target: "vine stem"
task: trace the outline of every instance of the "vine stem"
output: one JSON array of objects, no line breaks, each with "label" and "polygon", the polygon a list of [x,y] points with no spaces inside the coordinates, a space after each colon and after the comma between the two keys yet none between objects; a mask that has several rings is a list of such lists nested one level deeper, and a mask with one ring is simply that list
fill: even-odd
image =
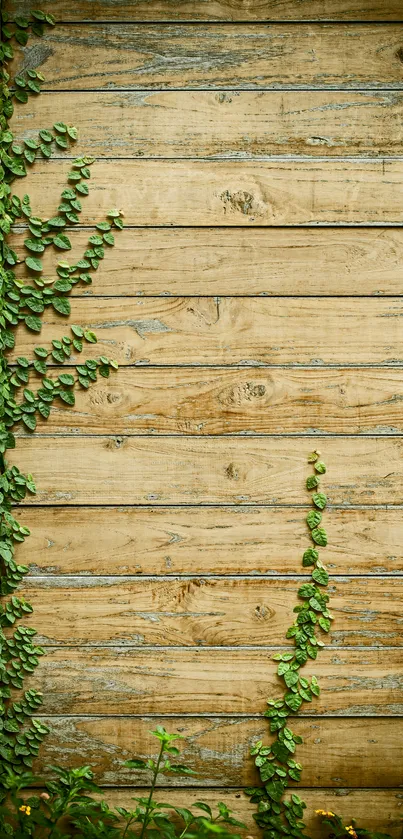
[{"label": "vine stem", "polygon": [[[143,839],[144,834],[145,830],[148,825],[149,821],[148,815],[151,809],[151,804],[156,784],[156,782],[163,754],[164,749],[164,745],[162,742],[158,756],[157,761],[154,772],[151,786],[150,791],[147,802],[142,827],[140,834],[139,839]],[[127,826],[125,832],[123,835],[124,837],[128,826],[128,825]]]}]

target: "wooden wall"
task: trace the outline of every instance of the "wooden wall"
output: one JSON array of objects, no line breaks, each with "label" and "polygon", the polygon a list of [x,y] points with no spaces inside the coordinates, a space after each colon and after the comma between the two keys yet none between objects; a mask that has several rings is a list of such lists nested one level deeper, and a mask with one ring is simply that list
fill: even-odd
[{"label": "wooden wall", "polygon": [[[36,474],[39,495],[21,513],[34,533],[19,557],[33,564],[26,586],[47,655],[32,682],[44,691],[44,713],[53,730],[42,751],[41,762],[90,762],[116,802],[128,803],[133,779],[121,768],[121,759],[147,751],[156,720],[184,734],[184,756],[200,773],[196,780],[180,780],[175,800],[196,799],[201,790],[181,791],[180,786],[202,787],[208,801],[226,797],[257,835],[242,788],[256,779],[248,753],[251,742],[266,731],[265,698],[278,692],[271,655],[283,645],[301,575],[300,556],[306,542],[306,454],[318,445],[329,468],[325,483],[332,503],[327,519],[334,627],[327,649],[309,669],[321,678],[322,696],[292,724],[302,734],[303,794],[310,807],[329,806],[397,835],[403,793],[399,751],[403,729],[402,663],[403,353],[402,263],[403,259],[403,7],[398,0],[42,0],[41,7],[56,13],[58,27],[20,51],[15,66],[40,68],[46,76],[45,93],[17,111],[13,128],[24,137],[59,118],[77,125],[81,136],[76,152],[98,156],[74,254],[82,251],[90,224],[113,205],[124,209],[126,226],[90,290],[75,288],[74,320],[97,329],[100,348],[122,364],[118,374],[79,396],[74,410],[58,407],[33,438],[23,434],[18,442],[18,464]],[[39,163],[29,179],[34,208],[52,216],[66,174],[68,153],[59,152],[51,162]],[[65,334],[63,323],[47,314],[43,340]],[[32,335],[20,334],[20,355],[32,349]],[[7,0],[9,9],[29,9],[30,0]]]}]

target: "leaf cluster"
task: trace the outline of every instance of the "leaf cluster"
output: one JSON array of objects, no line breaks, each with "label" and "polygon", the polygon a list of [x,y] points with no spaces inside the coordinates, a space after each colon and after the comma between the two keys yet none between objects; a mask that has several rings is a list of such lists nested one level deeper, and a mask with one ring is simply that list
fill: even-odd
[{"label": "leaf cluster", "polygon": [[293,642],[294,650],[276,654],[273,659],[278,662],[277,675],[281,679],[283,690],[282,698],[268,700],[268,709],[264,714],[270,721],[270,731],[276,738],[268,745],[259,740],[251,750],[262,786],[248,789],[247,793],[257,805],[256,822],[264,831],[264,839],[279,839],[285,835],[301,839],[304,835],[305,824],[302,820],[305,804],[294,792],[288,801],[284,797],[290,782],[300,782],[302,767],[295,759],[297,746],[302,743],[302,738],[293,732],[288,721],[290,716],[296,714],[305,702],[310,702],[321,693],[316,677],[304,678],[299,671],[308,661],[316,659],[319,649],[325,644],[318,633],[327,633],[330,629],[332,617],[328,609],[329,597],[325,590],[329,580],[328,574],[320,559],[318,546],[327,546],[327,534],[322,524],[322,512],[326,509],[327,499],[325,493],[318,491],[321,477],[327,470],[316,451],[308,456],[308,462],[312,464],[313,472],[306,480],[306,489],[311,492],[312,507],[306,518],[311,544],[305,551],[302,558],[303,568],[311,568],[311,581],[301,585],[298,591],[299,603],[294,607],[295,619],[287,631],[286,638]]},{"label": "leaf cluster", "polygon": [[46,792],[38,794],[28,788],[41,781],[26,771],[18,775],[8,767],[0,778],[0,827],[4,836],[12,836],[16,839],[64,839],[74,836],[78,839],[212,839],[215,835],[223,839],[241,839],[233,828],[244,828],[243,824],[233,817],[228,807],[222,802],[218,802],[216,814],[204,801],[197,801],[187,807],[181,807],[165,802],[161,802],[154,798],[157,780],[169,774],[193,774],[189,768],[182,764],[172,763],[172,758],[177,758],[180,753],[174,742],[181,737],[177,734],[170,734],[160,725],[152,733],[159,741],[159,751],[155,758],[128,760],[125,765],[136,772],[147,772],[150,778],[150,794],[146,797],[133,797],[134,805],[132,809],[121,807],[111,808],[102,797],[102,790],[94,783],[92,769],[87,766],[67,770],[59,766],[49,767],[53,774],[53,779],[44,784]]}]

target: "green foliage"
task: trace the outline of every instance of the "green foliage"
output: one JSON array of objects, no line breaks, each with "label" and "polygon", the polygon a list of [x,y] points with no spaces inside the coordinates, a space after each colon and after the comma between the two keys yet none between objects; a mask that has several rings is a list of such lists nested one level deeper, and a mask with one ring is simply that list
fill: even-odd
[{"label": "green foliage", "polygon": [[321,817],[322,823],[330,829],[329,837],[332,839],[351,839],[391,839],[390,835],[365,829],[358,826],[356,820],[352,820],[351,824],[345,825],[341,817],[330,811],[316,810],[316,814]]},{"label": "green foliage", "polygon": [[[251,751],[258,769],[262,786],[248,789],[247,793],[257,805],[257,812],[254,816],[256,822],[264,831],[264,839],[280,839],[286,835],[301,839],[305,836],[303,817],[305,803],[293,792],[288,800],[284,796],[291,781],[300,781],[303,766],[294,759],[298,745],[302,743],[302,738],[294,733],[288,723],[289,716],[297,713],[305,702],[310,702],[321,693],[316,677],[304,678],[299,671],[309,659],[316,659],[318,652],[325,644],[316,632],[327,633],[330,629],[332,617],[328,610],[329,598],[324,589],[330,578],[319,557],[318,545],[327,545],[326,529],[319,527],[327,501],[325,493],[314,492],[311,497],[313,508],[309,512],[306,519],[313,546],[306,548],[301,562],[304,568],[310,567],[312,582],[301,585],[298,591],[300,603],[294,607],[295,620],[286,633],[287,639],[293,640],[294,650],[273,656],[278,663],[277,673],[283,684],[283,696],[279,699],[270,699],[265,714],[270,721],[270,732],[276,736],[269,745],[257,742]],[[307,478],[306,484],[308,491],[317,490],[320,480],[319,476],[326,472],[325,464],[319,460],[319,452],[312,452],[307,459],[313,466],[314,473]]]},{"label": "green foliage", "polygon": [[231,812],[223,802],[217,802],[217,814],[213,813],[209,805],[200,800],[190,805],[191,809],[157,801],[154,796],[158,779],[172,773],[184,775],[193,774],[192,770],[183,765],[171,762],[172,757],[176,758],[180,753],[174,742],[181,737],[177,734],[170,734],[160,725],[152,733],[159,741],[159,750],[156,758],[128,760],[125,766],[138,772],[146,772],[150,777],[150,791],[148,797],[133,797],[134,807],[130,810],[123,807],[110,808],[105,800],[99,799],[102,791],[94,782],[92,770],[87,766],[69,770],[56,766],[50,767],[56,777],[46,784],[46,793],[29,795],[29,786],[39,781],[30,773],[16,774],[10,770],[6,771],[0,796],[0,826],[2,837],[12,836],[16,839],[60,839],[74,836],[78,839],[211,839],[216,835],[223,839],[239,839],[238,834],[232,832],[232,828],[244,828],[243,824],[232,817]]},{"label": "green foliage", "polygon": [[[12,512],[13,507],[36,490],[32,476],[21,474],[17,467],[8,465],[5,456],[7,449],[15,448],[14,427],[19,424],[25,431],[34,432],[38,417],[48,419],[54,401],[73,406],[75,386],[87,388],[100,376],[107,377],[118,365],[103,356],[85,361],[76,366],[74,375],[68,372],[57,375],[50,365],[69,363],[72,353],[80,353],[86,344],[96,344],[96,334],[78,326],[71,326],[71,334],[52,341],[50,347],[36,346],[32,359],[19,355],[13,363],[8,360],[8,353],[15,348],[17,327],[22,325],[35,334],[41,331],[43,314],[49,306],[62,317],[69,316],[71,307],[69,294],[77,283],[88,285],[104,256],[104,244],[110,247],[114,242],[111,230],[123,228],[120,213],[113,209],[106,220],[98,223],[96,234],[90,236],[88,250],[73,264],[60,259],[60,252],[72,249],[70,239],[63,230],[68,224],[77,225],[82,208],[81,199],[89,193],[88,182],[93,158],[81,157],[74,161],[55,216],[45,221],[33,214],[28,194],[21,199],[12,193],[13,182],[24,177],[37,158],[50,158],[53,148],[67,149],[77,139],[77,128],[59,122],[18,143],[8,125],[15,103],[26,102],[29,95],[39,93],[42,75],[28,69],[26,75],[14,78],[14,93],[8,88],[9,76],[6,67],[13,55],[12,40],[24,46],[31,30],[35,35],[42,35],[46,26],[53,25],[53,17],[35,10],[30,18],[2,16],[0,55],[1,90],[0,140],[0,502],[0,699],[0,739],[1,781],[10,770],[15,776],[29,770],[48,729],[33,716],[42,702],[40,694],[33,690],[24,690],[24,678],[34,671],[44,650],[35,644],[35,630],[19,623],[32,612],[31,604],[14,593],[29,569],[15,560],[15,546],[29,535],[29,530],[18,523]],[[24,242],[26,254],[23,259],[8,245],[8,235],[16,221],[24,224],[29,232]],[[53,249],[56,257],[55,278],[44,278],[42,258],[48,249]],[[28,277],[22,279],[16,276],[13,267],[24,261]],[[31,384],[33,376],[41,378],[39,387]]]}]

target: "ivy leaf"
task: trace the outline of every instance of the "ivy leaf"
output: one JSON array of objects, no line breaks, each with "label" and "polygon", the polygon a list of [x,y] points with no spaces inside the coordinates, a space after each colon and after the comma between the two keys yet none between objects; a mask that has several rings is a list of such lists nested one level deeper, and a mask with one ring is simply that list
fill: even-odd
[{"label": "ivy leaf", "polygon": [[36,272],[40,272],[44,269],[43,268],[41,260],[30,256],[25,258],[25,263],[27,267]]},{"label": "ivy leaf", "polygon": [[326,586],[329,581],[329,576],[327,572],[324,568],[318,567],[312,572],[312,577],[318,584]]},{"label": "ivy leaf", "polygon": [[315,676],[312,676],[311,680],[311,684],[310,687],[313,694],[318,697],[320,694],[320,688],[317,680]]},{"label": "ivy leaf", "polygon": [[65,227],[66,223],[64,219],[59,216],[55,216],[48,220],[47,224],[51,227],[57,228],[60,227]]},{"label": "ivy leaf", "polygon": [[68,129],[67,125],[62,122],[58,122],[54,124],[53,127],[55,130],[56,131],[60,133],[65,133],[69,130]]},{"label": "ivy leaf", "polygon": [[74,385],[74,377],[70,374],[66,374],[62,373],[58,378],[60,383],[64,385],[70,386]]},{"label": "ivy leaf", "polygon": [[327,502],[327,498],[326,494],[322,493],[314,493],[312,497],[312,500],[316,507],[317,507],[321,510],[324,510],[326,506]]},{"label": "ivy leaf", "polygon": [[22,416],[22,420],[24,424],[30,431],[34,431],[36,427],[36,419],[34,414],[23,414]]},{"label": "ivy leaf", "polygon": [[97,343],[97,338],[94,332],[92,331],[86,331],[85,330],[84,335],[85,340],[91,343]]},{"label": "ivy leaf", "polygon": [[33,331],[37,332],[41,332],[42,324],[41,319],[33,315],[29,315],[25,317],[25,323],[27,327]]},{"label": "ivy leaf", "polygon": [[66,403],[72,406],[75,404],[75,398],[74,394],[75,393],[70,390],[60,390],[59,393],[59,397]]},{"label": "ivy leaf", "polygon": [[298,711],[301,706],[303,700],[299,693],[287,693],[285,696],[285,701],[288,707],[295,712]]},{"label": "ivy leaf", "polygon": [[309,475],[306,481],[306,486],[308,490],[314,489],[315,488],[319,485],[320,481],[319,477],[316,475],[311,475],[310,477]]},{"label": "ivy leaf", "polygon": [[46,143],[51,143],[53,139],[53,136],[50,131],[49,131],[45,129],[40,129],[39,134],[40,138]]},{"label": "ivy leaf", "polygon": [[328,541],[327,536],[326,530],[322,527],[312,529],[311,534],[312,538],[315,543],[322,547],[326,547]]},{"label": "ivy leaf", "polygon": [[59,234],[53,238],[53,244],[57,247],[61,249],[68,250],[72,248],[71,243],[67,235],[63,234]]},{"label": "ivy leaf", "polygon": [[326,472],[326,465],[321,461],[317,461],[316,463],[315,461],[314,467],[315,471],[320,474],[325,474]]},{"label": "ivy leaf", "polygon": [[303,566],[306,567],[314,565],[317,561],[319,557],[319,554],[317,550],[313,548],[310,548],[305,551],[303,555],[302,562]]},{"label": "ivy leaf", "polygon": [[65,297],[54,297],[51,302],[55,310],[61,314],[66,316],[70,314],[71,308],[70,301]]},{"label": "ivy leaf", "polygon": [[306,518],[306,521],[309,527],[312,529],[314,528],[321,523],[322,517],[321,513],[317,510],[311,510],[308,514]]},{"label": "ivy leaf", "polygon": [[296,684],[298,683],[298,679],[299,679],[297,671],[289,670],[288,671],[284,673],[284,680],[287,686],[287,687],[291,687]]}]

